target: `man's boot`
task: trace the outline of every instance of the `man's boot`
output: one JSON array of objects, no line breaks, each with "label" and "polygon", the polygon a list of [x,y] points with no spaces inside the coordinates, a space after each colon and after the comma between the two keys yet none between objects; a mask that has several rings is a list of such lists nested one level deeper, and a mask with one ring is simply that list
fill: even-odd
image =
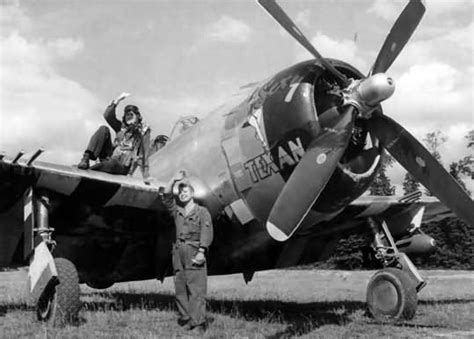
[{"label": "man's boot", "polygon": [[89,164],[90,156],[88,152],[85,152],[81,160],[78,165],[78,168],[81,169],[89,169]]}]

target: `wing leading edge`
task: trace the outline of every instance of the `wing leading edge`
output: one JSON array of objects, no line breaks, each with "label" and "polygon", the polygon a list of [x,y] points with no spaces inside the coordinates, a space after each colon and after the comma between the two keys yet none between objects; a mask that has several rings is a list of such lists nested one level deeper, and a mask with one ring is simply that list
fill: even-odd
[{"label": "wing leading edge", "polygon": [[158,206],[157,202],[159,185],[146,185],[141,179],[128,176],[116,175],[90,170],[81,170],[74,167],[40,162],[32,164],[22,160],[14,161],[16,159],[1,158],[0,163],[0,193],[4,198],[1,205],[13,204],[20,195],[30,186],[36,189],[44,189],[68,196],[87,199],[99,205],[106,206],[123,206],[147,209],[154,209]]},{"label": "wing leading edge", "polygon": [[397,214],[411,210],[418,209],[424,205],[425,209],[422,221],[424,223],[428,223],[434,221],[438,221],[450,217],[456,217],[455,214],[435,197],[421,196],[413,200],[405,199],[405,197],[389,196],[369,196],[360,197],[351,203],[348,207],[348,209],[353,209],[358,208],[362,210],[353,217],[360,218],[372,216],[379,216],[383,218],[393,217]]}]

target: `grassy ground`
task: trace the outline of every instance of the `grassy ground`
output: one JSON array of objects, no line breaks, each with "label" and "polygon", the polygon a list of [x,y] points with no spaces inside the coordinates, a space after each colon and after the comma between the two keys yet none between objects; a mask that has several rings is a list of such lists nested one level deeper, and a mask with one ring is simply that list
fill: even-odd
[{"label": "grassy ground", "polygon": [[[315,338],[393,338],[474,337],[474,272],[462,271],[423,271],[422,275],[427,278],[428,286],[420,293],[418,310],[414,320],[393,325],[382,325],[374,323],[366,314],[365,299],[365,288],[373,272],[319,271],[272,271],[256,273],[252,282],[246,285],[241,275],[209,277],[209,310],[214,320],[204,337],[213,338],[277,338],[292,337]],[[82,300],[84,304],[79,324],[59,329],[34,321],[34,310],[28,301],[24,286],[25,271],[17,271],[0,274],[0,338],[36,338],[186,338],[191,336],[177,325],[173,301],[173,281],[169,278],[162,284],[156,280],[117,284],[104,291],[94,290],[82,285]]]}]

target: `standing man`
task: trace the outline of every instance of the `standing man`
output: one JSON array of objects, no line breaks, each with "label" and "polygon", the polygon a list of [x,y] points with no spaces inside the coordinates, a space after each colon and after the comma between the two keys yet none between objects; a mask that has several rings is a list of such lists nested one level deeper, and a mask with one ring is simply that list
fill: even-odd
[{"label": "standing man", "polygon": [[100,171],[113,174],[129,175],[138,166],[140,165],[145,182],[149,182],[148,154],[150,145],[150,129],[148,125],[143,122],[138,107],[134,105],[129,105],[125,106],[122,121],[118,120],[116,116],[116,108],[119,103],[131,94],[123,92],[105,109],[104,118],[116,133],[116,138],[112,144],[110,130],[105,126],[100,126],[98,130],[92,136],[81,160],[78,165],[78,169],[89,169],[89,161],[98,159],[102,160],[99,163],[91,167],[91,170]]},{"label": "standing man", "polygon": [[[178,323],[198,334],[203,334],[207,328],[206,315],[207,271],[206,256],[213,239],[213,228],[211,216],[208,210],[194,201],[194,189],[190,182],[185,179],[185,171],[180,171],[168,184],[166,188],[160,188],[162,200],[172,214],[176,228],[176,240],[173,247],[172,260],[175,277],[176,306],[179,314]],[[177,196],[173,196],[175,186],[177,186]]]}]

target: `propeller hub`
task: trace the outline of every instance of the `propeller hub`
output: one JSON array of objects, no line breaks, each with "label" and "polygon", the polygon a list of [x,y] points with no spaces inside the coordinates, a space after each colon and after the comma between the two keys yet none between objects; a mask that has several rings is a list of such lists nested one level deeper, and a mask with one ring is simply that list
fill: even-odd
[{"label": "propeller hub", "polygon": [[379,73],[362,80],[353,80],[351,84],[344,90],[344,104],[353,105],[358,111],[361,116],[367,119],[371,117],[371,114],[378,104],[392,96],[395,90],[395,85],[393,79],[389,77],[384,73]]}]

